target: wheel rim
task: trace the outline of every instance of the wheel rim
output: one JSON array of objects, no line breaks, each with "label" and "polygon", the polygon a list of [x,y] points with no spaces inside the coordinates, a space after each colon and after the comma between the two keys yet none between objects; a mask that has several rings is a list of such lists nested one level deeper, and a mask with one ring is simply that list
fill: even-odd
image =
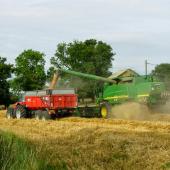
[{"label": "wheel rim", "polygon": [[21,114],[20,110],[17,110],[16,113],[16,118],[19,119],[21,118]]},{"label": "wheel rim", "polygon": [[103,118],[106,118],[107,116],[107,109],[104,105],[101,109],[101,114]]}]

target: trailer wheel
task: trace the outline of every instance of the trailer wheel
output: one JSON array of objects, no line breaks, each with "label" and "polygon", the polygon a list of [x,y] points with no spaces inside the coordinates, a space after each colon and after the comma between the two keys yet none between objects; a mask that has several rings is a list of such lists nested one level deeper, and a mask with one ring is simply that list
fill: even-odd
[{"label": "trailer wheel", "polygon": [[35,113],[35,118],[36,120],[40,120],[42,117],[42,111],[41,110],[37,110]]},{"label": "trailer wheel", "polygon": [[27,116],[26,108],[22,105],[18,105],[16,108],[16,110],[15,115],[17,119],[26,118]]},{"label": "trailer wheel", "polygon": [[43,121],[51,119],[51,115],[47,112],[49,111],[44,110],[43,112],[42,110],[42,118],[41,118]]},{"label": "trailer wheel", "polygon": [[8,107],[6,114],[6,117],[9,119],[11,119],[15,117],[14,114],[14,109],[12,107]]},{"label": "trailer wheel", "polygon": [[100,114],[102,118],[110,118],[111,116],[111,105],[108,103],[103,103],[102,105],[101,103],[100,110]]}]

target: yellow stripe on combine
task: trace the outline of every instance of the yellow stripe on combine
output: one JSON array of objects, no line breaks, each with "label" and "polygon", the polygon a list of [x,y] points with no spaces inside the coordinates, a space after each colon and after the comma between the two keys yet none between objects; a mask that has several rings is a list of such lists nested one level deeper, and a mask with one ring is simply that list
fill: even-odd
[{"label": "yellow stripe on combine", "polygon": [[122,96],[115,96],[103,98],[106,100],[113,99],[125,98],[128,98],[128,95],[124,95]]},{"label": "yellow stripe on combine", "polygon": [[[124,95],[120,96],[115,96],[103,98],[106,100],[115,99],[119,99],[128,98],[128,95]],[[139,94],[141,95],[137,95],[137,97],[149,97],[149,94]]]},{"label": "yellow stripe on combine", "polygon": [[141,94],[139,95],[137,96],[139,97],[149,97],[149,94]]}]

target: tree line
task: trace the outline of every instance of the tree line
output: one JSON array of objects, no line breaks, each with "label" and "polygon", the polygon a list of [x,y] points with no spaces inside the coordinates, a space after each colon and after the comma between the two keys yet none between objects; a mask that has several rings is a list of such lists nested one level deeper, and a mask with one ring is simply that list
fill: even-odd
[{"label": "tree line", "polygon": [[[83,41],[75,41],[68,43],[58,43],[54,56],[50,58],[51,64],[46,73],[45,68],[45,54],[42,52],[30,49],[25,50],[15,58],[15,64],[8,64],[6,58],[0,57],[0,105],[4,104],[6,106],[18,100],[19,93],[23,91],[38,90],[45,89],[47,83],[51,81],[55,69],[55,67],[60,68],[69,69],[77,71],[96,75],[106,77],[110,75],[109,69],[112,68],[112,61],[114,61],[115,53],[110,45],[102,41],[98,41],[94,39],[91,39]],[[94,98],[96,89],[102,87],[101,82],[98,82],[63,74],[58,86],[67,87],[72,87],[78,89],[78,95],[83,98],[86,97]],[[163,81],[170,81],[170,64],[162,64],[157,66],[156,66],[152,73],[156,75]]]},{"label": "tree line", "polygon": [[[115,54],[112,49],[110,45],[102,41],[98,41],[94,39],[91,39],[83,41],[75,41],[68,43],[62,43],[58,44],[54,55],[51,59],[51,64],[46,73],[45,66],[45,54],[42,52],[30,49],[25,50],[17,56],[15,60],[15,64],[8,64],[6,58],[0,57],[0,75],[1,73],[0,82],[0,104],[4,104],[7,105],[14,102],[18,99],[19,93],[23,91],[38,90],[45,89],[47,83],[51,81],[55,69],[55,67],[60,68],[71,69],[77,71],[93,74],[106,77],[109,75],[109,70],[112,66],[112,62],[114,59]],[[62,75],[62,79],[59,85],[63,87],[76,87],[78,90],[79,96],[86,97],[93,97],[96,86],[101,86],[99,82],[94,82],[87,79],[81,79],[68,75]]]}]

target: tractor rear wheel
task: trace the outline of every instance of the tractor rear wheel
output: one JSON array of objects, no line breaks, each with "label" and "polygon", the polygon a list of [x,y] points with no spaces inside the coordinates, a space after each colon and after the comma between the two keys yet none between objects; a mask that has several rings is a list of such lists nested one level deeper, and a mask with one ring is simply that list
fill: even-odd
[{"label": "tractor rear wheel", "polygon": [[14,114],[14,109],[12,107],[8,107],[6,114],[6,117],[9,119],[11,119],[15,117]]},{"label": "tractor rear wheel", "polygon": [[101,104],[100,109],[100,114],[102,118],[111,118],[111,105],[109,103],[105,102],[106,103]]},{"label": "tractor rear wheel", "polygon": [[26,108],[22,105],[17,105],[15,115],[17,119],[26,118],[27,116]]},{"label": "tractor rear wheel", "polygon": [[51,115],[47,112],[49,111],[44,110],[43,112],[42,110],[42,118],[41,118],[43,121],[51,119]]}]

